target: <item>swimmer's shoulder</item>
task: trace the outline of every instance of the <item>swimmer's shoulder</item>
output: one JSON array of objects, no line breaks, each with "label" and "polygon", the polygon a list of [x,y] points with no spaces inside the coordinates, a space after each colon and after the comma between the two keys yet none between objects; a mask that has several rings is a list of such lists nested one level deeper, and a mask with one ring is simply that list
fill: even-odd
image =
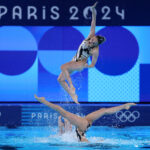
[{"label": "swimmer's shoulder", "polygon": [[93,54],[98,55],[99,53],[99,46],[96,47],[91,49],[93,50],[90,51],[91,56],[92,55],[95,55]]}]

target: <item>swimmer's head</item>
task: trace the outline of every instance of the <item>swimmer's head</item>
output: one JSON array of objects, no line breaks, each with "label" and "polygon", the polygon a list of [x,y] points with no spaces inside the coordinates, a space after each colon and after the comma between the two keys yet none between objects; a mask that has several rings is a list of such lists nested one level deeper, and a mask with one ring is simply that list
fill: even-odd
[{"label": "swimmer's head", "polygon": [[92,47],[96,47],[101,44],[105,41],[105,38],[102,36],[96,35],[98,36],[92,36],[94,37],[90,38],[89,43]]},{"label": "swimmer's head", "polygon": [[105,37],[98,35],[96,37],[98,42],[98,46],[99,45],[106,41]]}]

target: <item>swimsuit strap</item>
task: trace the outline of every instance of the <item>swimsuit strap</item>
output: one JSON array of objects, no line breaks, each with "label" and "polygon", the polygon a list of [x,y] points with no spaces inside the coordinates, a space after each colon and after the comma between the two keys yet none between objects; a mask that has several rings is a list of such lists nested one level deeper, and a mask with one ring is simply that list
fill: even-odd
[{"label": "swimsuit strap", "polygon": [[[81,132],[79,133],[78,128],[77,127],[75,131],[76,131],[77,137],[79,138],[80,142],[83,136],[85,136],[85,132],[87,132],[88,128],[91,127],[91,124],[89,122],[87,126],[87,128],[85,132]],[[80,134],[81,133],[81,134]]]},{"label": "swimsuit strap", "polygon": [[87,130],[90,126],[91,128],[91,126],[90,122],[87,127]]},{"label": "swimsuit strap", "polygon": [[81,133],[81,135],[76,127],[76,131],[75,129],[78,139],[79,137],[80,142],[83,136],[84,136],[84,132]]}]

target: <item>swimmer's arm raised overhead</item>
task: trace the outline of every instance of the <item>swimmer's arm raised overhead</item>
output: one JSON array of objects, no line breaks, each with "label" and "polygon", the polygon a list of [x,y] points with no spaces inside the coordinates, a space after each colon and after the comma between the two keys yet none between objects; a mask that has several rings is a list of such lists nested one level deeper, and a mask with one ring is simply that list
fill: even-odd
[{"label": "swimmer's arm raised overhead", "polygon": [[95,34],[96,18],[96,13],[95,8],[98,2],[97,2],[91,7],[92,9],[92,19],[90,32],[87,38],[88,39],[94,36]]}]

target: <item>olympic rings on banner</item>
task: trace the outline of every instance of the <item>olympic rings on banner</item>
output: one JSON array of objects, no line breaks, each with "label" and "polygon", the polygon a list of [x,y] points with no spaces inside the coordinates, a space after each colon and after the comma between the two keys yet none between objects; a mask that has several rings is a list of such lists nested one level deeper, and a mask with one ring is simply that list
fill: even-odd
[{"label": "olympic rings on banner", "polygon": [[124,111],[118,111],[116,114],[116,118],[117,118],[122,122],[127,122],[127,121],[131,122],[135,122],[135,120],[137,120],[140,116],[140,112],[139,111],[135,111],[131,112],[132,111],[128,111],[122,112]]}]

